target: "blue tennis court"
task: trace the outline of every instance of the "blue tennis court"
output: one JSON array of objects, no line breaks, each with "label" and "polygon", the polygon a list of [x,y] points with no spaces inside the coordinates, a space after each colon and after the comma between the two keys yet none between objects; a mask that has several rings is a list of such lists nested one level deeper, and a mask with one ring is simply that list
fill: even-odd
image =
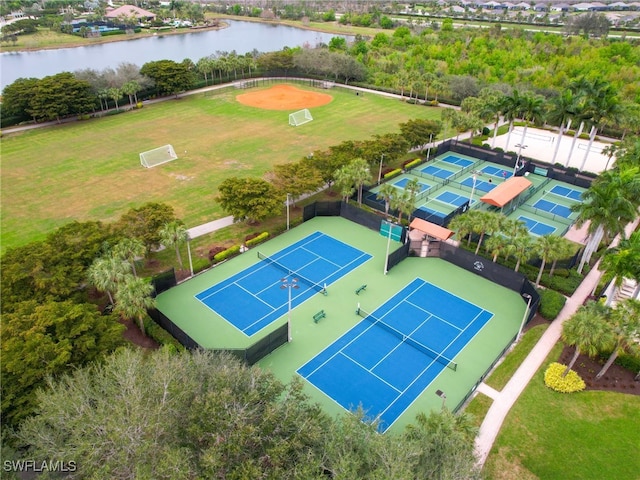
[{"label": "blue tennis court", "polygon": [[[398,181],[394,183],[394,186],[399,187],[405,189],[407,184],[410,180],[407,178],[403,178]],[[431,185],[422,182],[418,182],[418,187],[419,185],[420,191],[417,193],[421,193],[431,188]]]},{"label": "blue tennis court", "polygon": [[582,197],[582,191],[576,190],[566,187],[560,185],[556,185],[549,191],[556,195],[568,198],[573,200],[580,201]]},{"label": "blue tennis court", "polygon": [[[476,190],[484,192],[488,192],[495,188],[496,184],[487,181],[476,179],[475,186]],[[459,183],[468,187],[473,188],[473,177],[468,177]]]},{"label": "blue tennis court", "polygon": [[456,165],[460,167],[465,168],[470,166],[477,162],[475,162],[471,160],[463,158],[453,155],[449,155],[439,160],[445,162]]},{"label": "blue tennis court", "polygon": [[361,405],[369,417],[379,418],[382,433],[388,429],[445,368],[460,369],[454,360],[457,355],[493,316],[493,314],[418,277],[370,315],[359,310],[364,319],[296,372],[344,408],[350,411]]},{"label": "blue tennis court", "polygon": [[469,201],[469,197],[460,195],[454,193],[449,191],[445,191],[437,196],[435,199],[444,203],[458,207],[462,205],[466,202]]},{"label": "blue tennis court", "polygon": [[371,255],[320,232],[314,233],[231,277],[206,289],[195,296],[201,302],[249,337],[288,312],[288,290],[282,288],[282,278],[287,275],[298,279],[298,289],[292,289],[292,307],[297,306],[371,258]]},{"label": "blue tennis court", "polygon": [[539,199],[533,206],[536,208],[561,216],[565,218],[570,218],[572,211],[569,207],[552,202],[545,199]]},{"label": "blue tennis court", "polygon": [[529,232],[536,235],[541,236],[554,233],[556,230],[556,228],[543,222],[537,221],[525,216],[519,216],[517,220],[524,222]]},{"label": "blue tennis court", "polygon": [[483,167],[481,171],[486,174],[489,175],[505,179],[509,178],[513,175],[511,172],[504,168],[495,167],[490,165],[486,165],[488,166]]},{"label": "blue tennis court", "polygon": [[432,165],[429,165],[420,170],[422,172],[433,176],[438,178],[447,179],[454,175],[454,172],[444,169],[436,167]]}]

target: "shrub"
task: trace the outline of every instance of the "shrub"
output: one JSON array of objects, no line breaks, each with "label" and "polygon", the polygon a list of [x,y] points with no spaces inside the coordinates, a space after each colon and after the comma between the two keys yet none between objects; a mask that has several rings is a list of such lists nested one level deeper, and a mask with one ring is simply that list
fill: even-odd
[{"label": "shrub", "polygon": [[254,245],[256,245],[265,241],[269,236],[269,232],[264,232],[250,239],[246,240],[245,245],[248,247]]},{"label": "shrub", "polygon": [[545,370],[544,379],[545,385],[555,391],[563,393],[569,393],[578,392],[584,390],[586,386],[585,383],[579,375],[575,371],[570,370],[567,375],[563,377],[562,375],[566,368],[566,366],[556,362],[550,364],[546,371]]},{"label": "shrub", "polygon": [[240,246],[236,245],[233,246],[225,250],[214,255],[213,260],[216,263],[236,255],[240,252]]},{"label": "shrub", "polygon": [[178,351],[184,351],[185,347],[176,339],[148,316],[144,319],[144,325],[147,336],[153,339],[159,344],[163,346],[169,346],[173,349],[174,348]]},{"label": "shrub", "polygon": [[563,295],[553,290],[545,289],[540,291],[541,300],[540,301],[539,312],[542,317],[548,320],[554,320],[565,305],[566,299]]},{"label": "shrub", "polygon": [[402,169],[398,168],[393,170],[392,170],[384,175],[384,178],[387,179],[397,175],[401,173],[402,171]]},{"label": "shrub", "polygon": [[407,168],[410,168],[420,163],[423,160],[420,158],[416,158],[416,159],[409,161],[404,165],[406,169]]},{"label": "shrub", "polygon": [[211,265],[210,260],[200,257],[194,257],[193,260],[193,268],[194,274],[202,271],[210,267]]},{"label": "shrub", "polygon": [[487,136],[491,133],[491,129],[485,126],[482,130],[482,135]]}]

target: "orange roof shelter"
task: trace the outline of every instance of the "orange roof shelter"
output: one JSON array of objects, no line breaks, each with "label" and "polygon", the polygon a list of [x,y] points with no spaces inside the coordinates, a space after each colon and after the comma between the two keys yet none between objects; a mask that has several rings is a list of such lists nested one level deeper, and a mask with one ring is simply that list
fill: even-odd
[{"label": "orange roof shelter", "polygon": [[443,227],[427,221],[417,218],[415,218],[409,226],[411,229],[418,230],[424,234],[429,236],[438,240],[444,241],[448,239],[456,233]]},{"label": "orange roof shelter", "polygon": [[481,201],[499,208],[503,207],[523,192],[529,188],[533,183],[524,177],[511,177],[480,198]]}]

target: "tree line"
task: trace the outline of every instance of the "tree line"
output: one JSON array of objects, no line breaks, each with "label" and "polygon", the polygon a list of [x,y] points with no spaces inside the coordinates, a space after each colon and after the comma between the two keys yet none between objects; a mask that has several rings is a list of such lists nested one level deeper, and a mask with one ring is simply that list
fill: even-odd
[{"label": "tree line", "polygon": [[[347,83],[356,83],[376,89],[408,95],[409,99],[460,104],[468,97],[476,97],[486,88],[507,93],[517,91],[541,98],[545,104],[561,102],[578,79],[610,86],[607,98],[615,98],[619,108],[615,115],[585,117],[586,127],[590,128],[592,119],[620,135],[626,131],[637,133],[640,129],[640,88],[636,79],[640,77],[640,52],[634,40],[592,39],[513,29],[438,29],[401,26],[391,32],[379,32],[369,39],[358,35],[350,43],[336,36],[327,44],[283,49],[277,52],[262,53],[255,51],[241,55],[234,52],[218,52],[197,60],[185,59],[182,63],[164,60],[143,65],[136,75],[130,65],[126,81],[114,82],[113,75],[107,83],[100,72],[83,71],[74,73],[77,80],[89,82],[80,84],[82,93],[93,97],[93,101],[73,102],[74,95],[63,96],[62,102],[52,95],[46,100],[54,105],[48,112],[29,105],[37,79],[20,79],[5,88],[3,94],[3,116],[19,119],[51,120],[67,115],[91,113],[102,107],[101,99],[110,98],[112,102],[142,91],[145,98],[154,95],[171,95],[197,87],[261,75],[301,75]],[[559,128],[563,123],[560,118],[549,117],[544,121]],[[49,80],[44,86],[42,94],[53,88],[55,82]]]}]

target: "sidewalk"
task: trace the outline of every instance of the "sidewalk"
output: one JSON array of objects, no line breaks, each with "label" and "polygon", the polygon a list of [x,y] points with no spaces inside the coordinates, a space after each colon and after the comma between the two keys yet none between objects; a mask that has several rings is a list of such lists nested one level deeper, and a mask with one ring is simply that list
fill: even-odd
[{"label": "sidewalk", "polygon": [[[564,321],[571,317],[593,292],[600,278],[601,273],[598,269],[599,262],[589,273],[575,292],[568,300],[558,316],[551,324],[501,392],[497,392],[489,386],[482,384],[478,387],[478,391],[485,393],[494,400],[483,421],[475,441],[478,463],[481,467],[485,462],[507,414],[531,379],[543,363],[551,350],[560,338]],[[627,236],[634,231],[640,221],[636,220],[625,229]],[[618,244],[619,236],[612,243],[612,247]]]},{"label": "sidewalk", "polygon": [[231,225],[235,222],[233,216],[228,216],[220,219],[216,220],[194,227],[187,230],[190,240],[198,237],[215,231]]}]

